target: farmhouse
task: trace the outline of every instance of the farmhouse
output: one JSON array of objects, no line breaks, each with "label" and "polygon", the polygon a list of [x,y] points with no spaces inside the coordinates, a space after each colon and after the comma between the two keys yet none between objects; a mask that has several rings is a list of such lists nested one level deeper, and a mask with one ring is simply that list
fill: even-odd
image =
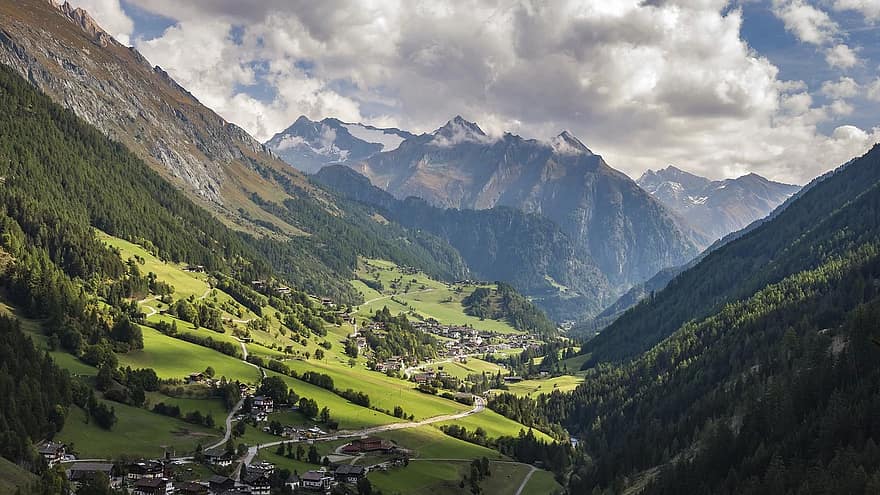
[{"label": "farmhouse", "polygon": [[209,493],[208,487],[202,484],[194,482],[189,481],[183,482],[176,485],[176,493],[180,495],[208,495]]},{"label": "farmhouse", "polygon": [[386,453],[395,449],[396,447],[392,442],[382,439],[371,437],[361,439],[357,439],[346,445],[341,450],[342,452],[348,454],[355,454],[365,452],[381,452]]},{"label": "farmhouse", "polygon": [[252,495],[270,495],[271,487],[268,475],[261,472],[251,473],[242,479],[242,483],[250,487]]},{"label": "farmhouse", "polygon": [[365,477],[367,473],[367,468],[363,466],[356,466],[344,464],[337,467],[334,474],[337,481],[345,483],[356,484],[361,479]]},{"label": "farmhouse", "polygon": [[316,491],[325,491],[330,489],[333,478],[323,471],[308,471],[301,476],[301,486],[306,489]]},{"label": "farmhouse", "polygon": [[204,458],[207,463],[223,467],[231,465],[234,459],[233,454],[227,452],[223,446],[219,446],[212,449],[208,449],[203,452]]},{"label": "farmhouse", "polygon": [[142,479],[158,479],[164,477],[164,468],[162,463],[154,461],[141,461],[132,463],[127,466],[128,475],[125,478],[131,481],[136,481]]},{"label": "farmhouse", "polygon": [[66,474],[68,481],[72,484],[74,488],[78,488],[79,484],[92,479],[97,475],[101,474],[105,475],[110,479],[112,487],[118,487],[121,483],[121,478],[114,476],[117,474],[112,463],[88,462],[76,463],[66,470]]},{"label": "farmhouse", "polygon": [[295,470],[287,479],[285,482],[285,485],[292,490],[296,491],[295,490],[301,487],[301,481],[300,477]]},{"label": "farmhouse", "polygon": [[46,441],[36,446],[39,453],[47,462],[50,468],[62,460],[66,454],[66,445],[59,443],[50,441]]},{"label": "farmhouse", "polygon": [[256,413],[272,413],[274,410],[274,402],[271,397],[263,396],[262,395],[253,397],[252,404],[252,411]]},{"label": "farmhouse", "polygon": [[132,493],[135,495],[170,495],[174,493],[173,486],[167,479],[159,478],[141,478],[134,485],[134,489]]},{"label": "farmhouse", "polygon": [[232,490],[235,486],[235,481],[229,477],[216,475],[210,477],[208,481],[209,485],[211,491],[217,493],[227,490]]}]

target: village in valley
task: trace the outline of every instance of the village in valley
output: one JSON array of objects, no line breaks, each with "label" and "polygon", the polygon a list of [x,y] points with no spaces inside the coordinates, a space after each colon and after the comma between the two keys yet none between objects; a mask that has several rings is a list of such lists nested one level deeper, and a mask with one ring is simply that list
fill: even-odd
[{"label": "village in valley", "polygon": [[[146,457],[122,448],[122,454],[104,457],[89,436],[44,441],[36,447],[48,466],[62,469],[72,490],[97,476],[107,477],[111,488],[135,495],[209,494],[222,495],[268,495],[276,493],[370,493],[370,485],[399,477],[433,452],[419,445],[456,443],[455,452],[469,452],[475,462],[499,462],[505,458],[499,452],[446,435],[446,426],[464,421],[482,435],[521,435],[527,428],[486,408],[492,389],[522,381],[505,363],[507,357],[541,349],[541,337],[499,321],[473,317],[464,311],[461,300],[481,284],[469,281],[452,285],[437,282],[416,271],[373,260],[365,261],[363,277],[351,283],[364,292],[364,305],[349,307],[304,294],[270,281],[253,281],[250,287],[226,286],[210,280],[202,266],[183,266],[175,271],[165,268],[167,276],[190,283],[188,304],[220,312],[218,327],[198,329],[169,297],[148,297],[139,302],[147,323],[158,331],[149,334],[157,343],[189,347],[201,357],[207,345],[228,357],[179,361],[174,370],[191,364],[190,371],[169,376],[159,367],[157,386],[143,405],[154,413],[208,428],[198,435],[187,427],[190,448],[157,438],[160,455]],[[228,407],[205,413],[191,409],[198,404],[207,408],[222,396]],[[112,240],[142,260],[156,263],[131,244]],[[292,314],[307,325],[295,333]],[[503,469],[527,469],[526,465],[513,463]],[[252,379],[242,379],[242,372],[250,368]],[[368,272],[375,283],[363,284]]]}]

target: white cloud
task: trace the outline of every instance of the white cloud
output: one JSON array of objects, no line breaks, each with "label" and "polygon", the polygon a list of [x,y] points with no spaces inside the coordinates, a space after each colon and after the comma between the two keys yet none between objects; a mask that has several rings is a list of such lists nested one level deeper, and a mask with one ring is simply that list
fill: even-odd
[{"label": "white cloud", "polygon": [[822,84],[821,91],[823,94],[831,98],[840,99],[851,98],[857,96],[860,91],[860,86],[855,80],[849,77],[840,77],[837,82],[826,81]]},{"label": "white cloud", "polygon": [[833,6],[834,10],[843,11],[849,10],[852,11],[856,11],[865,16],[866,20],[873,22],[880,20],[880,1],[876,0],[835,0]]},{"label": "white cloud", "polygon": [[858,65],[859,61],[856,51],[852,49],[847,45],[840,43],[826,50],[826,61],[831,67],[835,67],[843,69],[848,69]]},{"label": "white cloud", "polygon": [[[427,133],[459,112],[493,135],[508,130],[544,140],[568,128],[615,167],[633,175],[664,162],[677,163],[713,178],[752,171],[777,179],[801,183],[865,150],[878,136],[878,131],[821,133],[819,125],[846,115],[846,102],[816,107],[803,82],[780,80],[777,67],[750,48],[740,35],[743,15],[724,0],[604,1],[504,2],[497,0],[462,0],[429,3],[373,0],[271,0],[246,2],[229,0],[130,0],[137,5],[180,21],[156,39],[135,41],[138,49],[219,113],[264,140],[303,114],[315,120],[328,116]],[[773,10],[784,16],[786,27],[806,42],[831,47],[839,29],[827,15],[802,1],[775,1]]]},{"label": "white cloud", "polygon": [[794,34],[800,41],[817,45],[823,45],[832,41],[839,30],[839,26],[823,11],[809,4],[804,0],[773,0],[773,13],[782,20],[786,29]]},{"label": "white cloud", "polygon": [[69,0],[73,6],[85,9],[102,27],[106,31],[118,41],[122,44],[127,46],[131,45],[131,36],[134,29],[134,24],[131,18],[129,18],[122,8],[119,0]]},{"label": "white cloud", "polygon": [[880,101],[880,78],[876,78],[867,88],[866,97],[872,101]]}]

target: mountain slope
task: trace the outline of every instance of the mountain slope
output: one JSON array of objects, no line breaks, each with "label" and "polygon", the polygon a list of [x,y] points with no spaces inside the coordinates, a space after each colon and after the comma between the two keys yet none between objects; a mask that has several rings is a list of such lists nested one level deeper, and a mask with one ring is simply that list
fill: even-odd
[{"label": "mountain slope", "polygon": [[362,160],[382,151],[390,151],[397,148],[402,141],[414,137],[411,133],[392,128],[382,129],[361,124],[345,123],[333,118],[326,118],[319,122],[312,121],[302,115],[291,126],[275,135],[264,144],[289,164],[306,173],[315,173],[322,167],[328,164]]},{"label": "mountain slope", "polygon": [[154,67],[134,49],[123,46],[102,30],[84,10],[41,0],[2,0],[0,4],[0,62],[12,67],[42,91],[112,138],[123,143],[165,177],[171,180],[221,216],[228,224],[247,230],[266,232],[259,224],[247,220],[242,211],[254,218],[273,223],[289,234],[296,234],[299,230],[257,208],[248,198],[253,191],[276,200],[291,195],[321,195],[313,191],[302,175],[286,166],[242,129],[226,121],[202,104],[158,67]]},{"label": "mountain slope", "polygon": [[764,217],[798,191],[800,187],[771,181],[755,174],[750,174],[734,179],[711,181],[670,166],[658,171],[648,170],[636,181],[640,186],[671,210],[680,215],[694,228],[702,232],[711,239],[719,239],[730,233],[741,229],[756,220]]},{"label": "mountain slope", "polygon": [[40,0],[0,1],[0,63],[9,66],[58,103],[66,107],[110,137],[126,146],[164,177],[230,227],[258,235],[249,242],[296,287],[347,302],[357,302],[358,296],[347,283],[356,267],[358,255],[387,258],[398,263],[418,267],[439,278],[454,279],[466,273],[466,268],[455,250],[436,238],[374,221],[349,203],[338,203],[335,196],[310,182],[235,125],[228,123],[200,103],[158,67],[153,68],[134,50],[120,45],[96,25],[84,10]]},{"label": "mountain slope", "polygon": [[610,299],[612,292],[606,279],[583,251],[572,244],[566,235],[552,222],[538,215],[527,214],[511,208],[500,207],[484,210],[462,210],[437,208],[418,198],[396,199],[388,193],[370,184],[369,180],[346,166],[337,165],[324,167],[313,177],[318,181],[338,191],[351,199],[373,207],[377,213],[404,226],[429,232],[447,241],[459,251],[476,277],[486,280],[504,280],[535,300],[551,317],[558,320],[575,319],[595,313]]},{"label": "mountain slope", "polygon": [[872,150],[816,183],[783,209],[745,234],[715,249],[693,267],[673,279],[666,288],[622,316],[583,347],[583,352],[591,355],[586,365],[591,366],[603,361],[613,361],[631,358],[652,347],[687,321],[706,317],[717,311],[727,303],[748,297],[764,287],[800,271],[812,269],[855,246],[868,242],[879,233],[871,226],[873,209],[859,210],[853,204],[875,194],[880,182],[880,176],[877,172],[880,161],[880,149],[876,145]]}]

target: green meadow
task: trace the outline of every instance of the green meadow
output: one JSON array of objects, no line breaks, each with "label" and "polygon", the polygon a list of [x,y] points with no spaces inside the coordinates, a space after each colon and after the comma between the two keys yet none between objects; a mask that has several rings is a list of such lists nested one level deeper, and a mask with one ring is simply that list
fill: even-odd
[{"label": "green meadow", "polygon": [[508,385],[508,392],[520,396],[536,397],[541,394],[548,394],[554,391],[569,392],[573,390],[585,380],[582,376],[570,375],[563,375],[555,378],[538,379],[526,380]]},{"label": "green meadow", "polygon": [[124,405],[120,403],[105,401],[114,408],[118,421],[112,430],[104,430],[87,419],[86,412],[74,406],[69,413],[62,431],[57,435],[56,439],[67,444],[73,444],[80,458],[116,458],[124,455],[132,457],[158,457],[164,453],[163,445],[180,456],[193,451],[198,444],[206,445],[214,442],[221,437],[216,430],[190,424],[180,420],[161,415],[139,408]]}]

